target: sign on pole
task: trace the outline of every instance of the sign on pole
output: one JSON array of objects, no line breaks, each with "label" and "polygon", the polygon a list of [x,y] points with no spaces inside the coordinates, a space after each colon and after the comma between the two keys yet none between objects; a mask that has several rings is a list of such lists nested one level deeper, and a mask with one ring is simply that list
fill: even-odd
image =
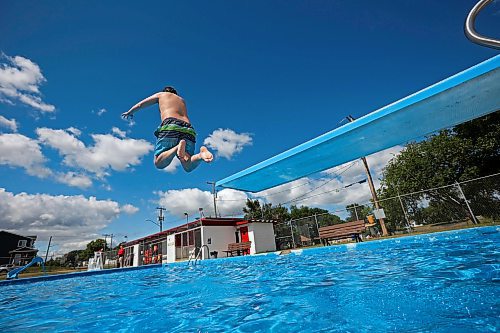
[{"label": "sign on pole", "polygon": [[385,213],[383,209],[375,209],[374,211],[373,209],[374,216],[375,214],[376,219],[385,219],[386,217]]}]

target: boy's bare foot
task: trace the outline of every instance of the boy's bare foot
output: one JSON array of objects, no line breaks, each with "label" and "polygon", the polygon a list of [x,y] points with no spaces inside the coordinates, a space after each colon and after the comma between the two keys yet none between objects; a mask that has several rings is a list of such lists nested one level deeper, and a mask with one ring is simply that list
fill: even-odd
[{"label": "boy's bare foot", "polygon": [[209,151],[208,150],[205,146],[203,146],[200,148],[200,152],[199,154],[200,156],[205,162],[210,163],[213,159],[213,154]]},{"label": "boy's bare foot", "polygon": [[177,154],[178,158],[185,161],[187,156],[186,155],[186,150],[185,152],[186,145],[186,141],[184,140],[180,140],[178,145]]}]

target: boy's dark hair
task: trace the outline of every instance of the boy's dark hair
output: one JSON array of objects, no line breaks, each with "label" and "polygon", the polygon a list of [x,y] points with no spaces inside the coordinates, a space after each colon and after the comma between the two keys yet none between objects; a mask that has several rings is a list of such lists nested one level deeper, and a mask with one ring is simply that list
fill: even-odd
[{"label": "boy's dark hair", "polygon": [[167,92],[172,93],[176,95],[178,95],[177,92],[175,88],[170,86],[166,86],[163,90],[163,92]]}]

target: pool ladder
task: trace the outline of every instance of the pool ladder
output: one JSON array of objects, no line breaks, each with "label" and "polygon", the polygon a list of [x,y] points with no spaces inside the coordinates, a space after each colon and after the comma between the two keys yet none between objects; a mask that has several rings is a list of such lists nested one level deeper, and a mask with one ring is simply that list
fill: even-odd
[{"label": "pool ladder", "polygon": [[467,37],[471,41],[480,45],[496,49],[500,49],[500,40],[483,36],[478,33],[475,28],[475,21],[476,17],[482,9],[492,2],[494,0],[480,0],[472,9],[468,15],[465,22],[464,26],[464,30]]},{"label": "pool ladder", "polygon": [[[208,259],[210,255],[210,251],[208,245],[202,245],[200,248],[196,247],[195,246],[195,250],[192,255],[190,255],[188,262],[188,267],[193,261],[193,265],[195,265],[201,260],[201,256],[203,252],[203,248],[205,248],[206,247],[208,255]],[[196,249],[200,249],[199,250],[197,253]],[[197,255],[194,255],[195,254]]]}]

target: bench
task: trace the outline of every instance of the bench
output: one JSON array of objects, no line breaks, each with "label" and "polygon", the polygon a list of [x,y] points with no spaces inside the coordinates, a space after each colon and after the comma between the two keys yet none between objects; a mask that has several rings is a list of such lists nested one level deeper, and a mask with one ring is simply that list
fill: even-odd
[{"label": "bench", "polygon": [[319,235],[321,240],[328,244],[330,240],[335,240],[342,239],[354,236],[356,236],[364,231],[365,231],[365,224],[363,220],[356,221],[338,224],[329,226],[321,227],[319,229]]},{"label": "bench", "polygon": [[226,252],[226,256],[233,256],[235,252],[238,256],[241,253],[245,254],[245,253],[249,254],[250,253],[251,241],[247,241],[249,242],[232,243],[228,244],[228,250],[222,252]]}]

